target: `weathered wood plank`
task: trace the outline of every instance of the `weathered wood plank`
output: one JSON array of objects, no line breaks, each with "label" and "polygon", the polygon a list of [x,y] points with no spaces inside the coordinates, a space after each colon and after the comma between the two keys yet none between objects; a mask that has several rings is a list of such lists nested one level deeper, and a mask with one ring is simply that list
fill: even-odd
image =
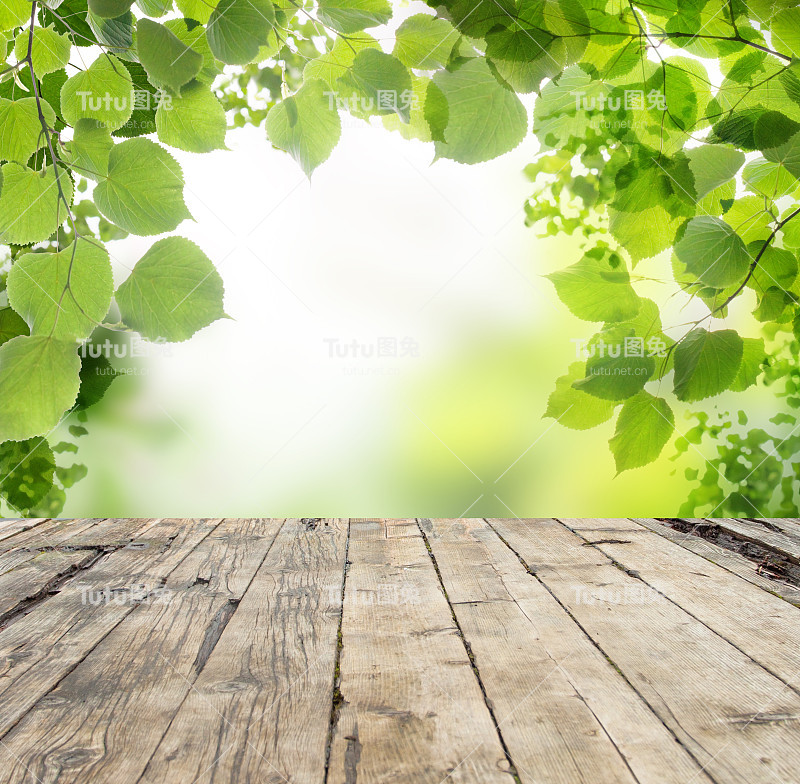
[{"label": "weathered wood plank", "polygon": [[191,551],[172,573],[157,598],[143,601],[53,690],[31,710],[4,738],[0,753],[7,761],[0,769],[0,782],[22,782],[34,777],[43,780],[57,771],[59,783],[132,782],[138,779],[200,669],[268,551],[279,524],[269,520],[234,520],[223,522]]},{"label": "weathered wood plank", "polygon": [[0,541],[0,552],[8,552],[14,549],[24,549],[35,550],[54,549],[64,545],[68,539],[81,533],[89,530],[100,521],[92,519],[47,519],[37,526],[20,528],[17,532]]},{"label": "weathered wood plank", "polygon": [[765,518],[755,521],[763,525],[772,526],[778,529],[781,533],[793,540],[795,544],[800,545],[800,523],[797,519],[777,518]]},{"label": "weathered wood plank", "polygon": [[[751,658],[800,693],[800,610],[700,557],[649,531],[643,530],[630,536],[627,543],[600,543],[593,545],[625,568],[636,571],[641,579],[737,647]],[[584,520],[562,519],[562,523],[574,531],[578,525],[586,525]],[[584,530],[577,533],[591,541]]]},{"label": "weathered wood plank", "polygon": [[0,542],[20,532],[28,530],[47,521],[47,518],[39,518],[15,519],[7,518],[5,519],[0,519]]},{"label": "weathered wood plank", "polygon": [[710,781],[660,721],[537,579],[528,573],[514,554],[483,520],[422,520],[421,525],[426,532],[443,581],[510,754],[522,783],[635,782],[642,784],[702,784]]},{"label": "weathered wood plank", "polygon": [[[642,582],[611,563],[596,547],[583,547],[583,541],[564,526],[532,526],[520,520],[490,521],[508,543],[537,572],[537,576],[571,614],[717,784],[798,780],[797,773],[800,768],[800,697],[777,678],[717,634]],[[563,554],[558,568],[552,568],[547,562],[553,550]]]},{"label": "weathered wood plank", "polygon": [[66,583],[58,594],[34,606],[30,612],[0,632],[0,738],[4,735],[28,710],[96,646],[135,607],[131,602],[102,601],[96,606],[92,603],[97,595],[107,592],[114,597],[120,589],[143,586],[145,591],[152,591],[163,585],[167,577],[194,548],[218,525],[220,521],[190,520],[162,520],[132,545],[106,555],[79,578]]},{"label": "weathered wood plank", "polygon": [[653,532],[719,566],[764,590],[777,595],[796,606],[800,606],[800,589],[782,580],[767,577],[760,573],[758,564],[745,557],[698,536],[677,531],[654,519],[642,518],[633,518],[633,521]]},{"label": "weathered wood plank", "polygon": [[730,519],[714,519],[709,521],[726,531],[748,541],[758,543],[800,565],[800,542],[780,532],[773,531],[762,524],[746,520]]},{"label": "weathered wood plank", "polygon": [[348,527],[346,520],[324,519],[312,523],[294,519],[286,522],[234,615],[146,769],[140,784],[194,784],[252,782],[267,784],[289,781],[305,784],[323,784],[334,681],[334,673]]},{"label": "weathered wood plank", "polygon": [[92,561],[98,555],[92,551],[83,550],[74,552],[63,553],[50,551],[23,554],[15,565],[5,564],[8,568],[0,575],[0,626],[30,602],[43,596],[61,580]]},{"label": "weathered wood plank", "polygon": [[412,521],[385,521],[377,523],[351,523],[348,572],[345,589],[340,670],[341,703],[333,731],[328,784],[352,784],[356,782],[472,783],[476,784],[513,783],[510,767],[432,563],[419,530],[414,533]]}]

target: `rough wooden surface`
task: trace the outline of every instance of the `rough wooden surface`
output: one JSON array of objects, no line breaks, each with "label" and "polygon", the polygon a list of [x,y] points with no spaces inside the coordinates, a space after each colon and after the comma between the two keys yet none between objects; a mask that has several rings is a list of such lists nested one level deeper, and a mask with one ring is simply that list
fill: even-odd
[{"label": "rough wooden surface", "polygon": [[[0,521],[0,747],[0,784],[282,784],[708,784],[800,784],[800,610],[791,603],[793,587],[779,587],[741,556],[648,519],[287,519]],[[795,541],[799,521],[723,521],[729,530],[772,547]]]}]

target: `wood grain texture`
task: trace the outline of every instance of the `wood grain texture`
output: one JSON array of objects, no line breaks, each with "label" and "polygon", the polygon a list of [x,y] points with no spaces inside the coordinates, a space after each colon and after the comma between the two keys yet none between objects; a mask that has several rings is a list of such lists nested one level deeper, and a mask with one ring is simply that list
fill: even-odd
[{"label": "wood grain texture", "polygon": [[51,551],[28,553],[6,554],[7,560],[4,565],[5,570],[0,576],[0,626],[30,602],[44,596],[65,577],[75,572],[96,558],[96,552],[83,550],[74,552],[63,553]]},{"label": "wood grain texture", "polygon": [[312,784],[323,784],[334,682],[334,673],[348,528],[346,520],[324,519],[313,522],[291,519],[285,523],[241,603],[165,735],[142,778],[142,784],[195,784],[253,782],[276,784],[287,781]]},{"label": "wood grain texture", "polygon": [[[527,564],[537,564],[537,576],[569,612],[682,744],[715,781],[742,784],[772,781],[797,782],[800,768],[800,697],[790,688],[713,631],[629,573],[616,566],[596,547],[583,547],[584,541],[561,524],[532,526],[521,520],[498,520],[491,523]],[[547,563],[555,552],[561,553],[558,569]]]},{"label": "wood grain texture", "polygon": [[[800,610],[740,579],[700,557],[649,531],[643,529],[632,534],[626,543],[603,542],[593,545],[625,568],[637,572],[639,578],[728,641],[800,694]],[[585,521],[562,519],[562,523],[571,529]],[[578,534],[590,541],[585,530]]]},{"label": "wood grain texture", "polygon": [[[0,595],[20,603],[0,633],[0,783],[19,784],[282,784],[514,784],[800,784],[799,610],[761,587],[775,585],[741,556],[646,519],[410,520],[301,518],[290,520],[41,520],[32,528],[15,521],[0,544]],[[762,525],[771,535],[793,538],[794,519]]]},{"label": "wood grain texture", "polygon": [[766,591],[778,596],[796,606],[800,606],[800,589],[784,581],[767,577],[760,573],[758,565],[752,561],[735,552],[726,549],[698,536],[677,531],[656,520],[647,518],[632,518],[634,522],[713,563],[731,573]]},{"label": "wood grain texture", "polygon": [[351,522],[348,575],[345,588],[340,669],[341,704],[335,719],[327,784],[373,784],[387,782],[513,784],[510,767],[422,537],[413,521]]},{"label": "wood grain texture", "polygon": [[745,540],[757,543],[787,558],[796,563],[800,564],[800,541],[779,531],[774,531],[763,524],[747,520],[731,519],[715,519],[710,521],[724,530]]},{"label": "wood grain texture", "polygon": [[448,594],[465,637],[475,657],[475,664],[522,783],[635,782],[642,784],[708,784],[708,779],[656,716],[550,594],[483,520],[422,520],[421,525],[426,532]]},{"label": "wood grain texture", "polygon": [[1,542],[20,532],[28,530],[45,522],[48,518],[14,519],[9,518],[0,520],[0,542]]},{"label": "wood grain texture", "polygon": [[78,663],[124,618],[133,610],[135,604],[101,600],[96,606],[91,600],[99,594],[133,586],[144,586],[149,591],[163,585],[171,572],[218,525],[220,521],[180,520],[161,520],[133,545],[105,555],[91,569],[63,587],[58,594],[34,606],[30,612],[0,632],[0,738]]},{"label": "wood grain texture", "polygon": [[214,639],[240,599],[267,552],[277,530],[276,522],[261,520],[224,521],[198,543],[169,576],[163,590],[147,596],[81,662],[4,737],[0,755],[6,762],[0,769],[0,782],[28,782],[31,776],[43,780],[56,774],[60,784],[137,780],[196,677],[209,638]]}]

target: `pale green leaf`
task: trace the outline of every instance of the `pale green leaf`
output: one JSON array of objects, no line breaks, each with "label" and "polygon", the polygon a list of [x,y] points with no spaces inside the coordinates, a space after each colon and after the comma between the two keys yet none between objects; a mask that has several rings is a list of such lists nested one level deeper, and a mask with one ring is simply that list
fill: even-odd
[{"label": "pale green leaf", "polygon": [[330,51],[306,63],[303,73],[304,80],[321,79],[334,91],[337,86],[338,80],[349,72],[357,55],[365,49],[380,49],[379,45],[374,38],[365,33],[361,33],[345,39],[341,37],[336,39]]},{"label": "pale green leaf", "polygon": [[174,96],[169,104],[163,102],[156,111],[156,125],[159,141],[176,148],[195,153],[206,153],[218,149],[225,149],[225,141],[227,125],[224,109],[217,98],[206,85],[196,81],[184,86],[181,96]]},{"label": "pale green leaf", "polygon": [[80,364],[75,343],[38,335],[16,337],[0,347],[0,442],[8,440],[20,441],[36,436],[49,434],[59,423],[63,415],[73,406],[78,392]]},{"label": "pale green leaf", "polygon": [[392,16],[392,9],[388,0],[319,0],[318,9],[318,17],[322,22],[340,33],[349,34],[361,31],[367,28],[385,24]]},{"label": "pale green leaf", "polygon": [[396,31],[393,54],[407,67],[425,70],[434,70],[445,66],[449,61],[451,53],[459,38],[459,34],[447,20],[424,14],[416,14],[403,21]]},{"label": "pale green leaf", "polygon": [[325,83],[319,80],[306,81],[297,93],[276,105],[270,112],[267,119],[267,134],[272,144],[290,153],[309,177],[320,164],[327,160],[339,139],[341,131],[341,123],[332,94],[326,94]]},{"label": "pale green leaf", "polygon": [[[34,152],[46,145],[46,138],[42,132],[42,125],[35,96],[12,101],[0,97],[0,161],[12,161],[22,164],[26,164]],[[51,128],[55,122],[55,115],[49,104],[43,100],[41,106],[45,120]]]},{"label": "pale green leaf", "polygon": [[679,260],[685,264],[688,271],[707,286],[720,289],[739,283],[746,275],[752,260],[741,237],[723,220],[707,216],[701,216],[690,221],[682,237],[675,247],[675,251]]},{"label": "pale green leaf", "polygon": [[108,171],[108,161],[114,142],[107,127],[95,121],[87,119],[78,120],[74,130],[73,140],[68,145],[68,159],[78,174],[96,180],[106,178]]},{"label": "pale green leaf", "polygon": [[129,233],[148,236],[173,231],[183,220],[191,217],[183,199],[184,180],[180,167],[173,157],[157,144],[147,139],[137,138],[115,145],[109,156],[108,178],[99,183],[94,192],[96,205],[106,218]]},{"label": "pale green leaf", "polygon": [[674,363],[675,369],[674,386],[677,399],[687,402],[693,402],[717,395],[729,388],[738,374],[743,354],[743,340],[733,329],[711,332],[701,328],[695,328],[676,346]]},{"label": "pale green leaf", "polygon": [[31,58],[35,74],[40,79],[46,75],[62,69],[69,61],[71,49],[71,43],[68,35],[57,32],[53,27],[35,27],[33,33],[32,41],[27,30],[18,35],[15,41],[15,56],[19,62],[27,57],[29,45],[31,46]]},{"label": "pale green leaf", "polygon": [[90,119],[103,123],[112,131],[119,129],[130,119],[134,104],[134,92],[130,74],[122,63],[111,55],[104,55],[97,58],[86,71],[81,72],[68,79],[61,89],[61,112],[66,122],[73,126],[82,118]]},{"label": "pale green leaf", "polygon": [[367,48],[357,54],[351,68],[338,82],[343,94],[352,91],[351,113],[358,115],[387,115],[395,113],[405,122],[410,120],[411,76],[406,67],[395,57],[371,48]]},{"label": "pale green leaf", "polygon": [[0,32],[9,31],[21,25],[30,19],[31,15],[31,4],[30,0],[3,0],[0,4]]},{"label": "pale green leaf", "polygon": [[81,239],[76,248],[74,244],[59,252],[26,254],[17,259],[11,269],[8,279],[9,302],[16,312],[22,316],[31,328],[31,334],[49,335],[66,340],[78,340],[89,337],[108,312],[113,292],[112,271],[108,253],[102,247]]},{"label": "pale green leaf", "polygon": [[434,77],[434,82],[446,99],[449,110],[449,121],[444,131],[445,142],[436,142],[436,156],[452,159],[464,163],[477,163],[495,158],[517,147],[527,133],[527,113],[518,97],[495,79],[485,61],[476,58],[466,62],[455,71],[438,71]]},{"label": "pale green leaf", "polygon": [[[67,218],[67,208],[60,199],[54,168],[49,167],[41,173],[16,163],[9,163],[0,168],[0,179],[2,186],[0,193],[0,244],[15,244],[24,245],[47,240]],[[64,170],[59,172],[59,181],[68,203],[72,200],[72,183]]]},{"label": "pale green leaf", "polygon": [[577,430],[584,430],[592,428],[609,420],[613,414],[616,403],[591,395],[576,388],[572,385],[585,376],[585,364],[581,362],[571,363],[567,374],[557,379],[555,391],[550,395],[544,416],[554,418],[563,426]]},{"label": "pale green leaf", "polygon": [[211,50],[218,59],[229,64],[246,64],[252,62],[257,56],[260,48],[267,43],[268,38],[275,25],[275,12],[272,3],[267,0],[219,0],[210,17],[206,33]]},{"label": "pale green leaf", "polygon": [[704,145],[687,151],[691,170],[694,177],[696,195],[699,200],[709,193],[732,179],[741,168],[745,161],[745,155],[740,151],[723,145]]},{"label": "pale green leaf", "polygon": [[149,19],[139,19],[137,25],[137,49],[140,62],[147,72],[150,83],[158,87],[165,87],[176,94],[180,94],[181,88],[197,76],[203,64],[203,55],[188,46],[166,27]]},{"label": "pale green leaf", "polygon": [[129,11],[133,4],[133,0],[88,0],[88,7],[91,12],[99,17],[108,18],[115,18],[120,16]]},{"label": "pale green leaf", "polygon": [[632,319],[639,312],[640,300],[631,285],[625,262],[620,255],[610,250],[598,247],[589,251],[576,264],[546,276],[554,283],[559,297],[575,316],[588,321],[618,322]]},{"label": "pale green leaf", "polygon": [[642,391],[626,401],[621,410],[617,422],[615,436],[610,440],[609,445],[615,459],[617,473],[647,465],[657,459],[674,431],[674,414],[665,400]]},{"label": "pale green leaf", "polygon": [[171,342],[185,341],[199,330],[225,316],[223,308],[223,282],[213,264],[197,245],[182,237],[169,237],[154,244],[136,265],[130,276],[118,289],[116,298],[124,322],[150,340],[164,339]]},{"label": "pale green leaf", "polygon": [[766,361],[767,357],[763,338],[743,338],[743,354],[741,363],[737,374],[730,386],[731,391],[743,391],[754,385],[762,371],[762,364]]}]

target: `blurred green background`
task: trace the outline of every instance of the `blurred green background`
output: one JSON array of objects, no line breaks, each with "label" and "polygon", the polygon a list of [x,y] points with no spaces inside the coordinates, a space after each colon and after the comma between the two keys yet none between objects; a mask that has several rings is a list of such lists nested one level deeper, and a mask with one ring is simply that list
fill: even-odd
[{"label": "blurred green background", "polygon": [[[521,172],[537,151],[533,140],[495,162],[472,167],[432,160],[431,149],[364,123],[350,123],[333,158],[308,182],[288,156],[269,148],[257,128],[230,133],[231,152],[181,157],[187,180],[187,200],[196,220],[184,230],[216,261],[226,285],[226,309],[232,318],[212,325],[186,344],[152,348],[146,358],[114,358],[113,364],[128,375],[116,380],[103,403],[92,409],[77,458],[88,466],[88,476],[70,491],[65,516],[372,516],[583,516],[674,515],[688,493],[684,467],[705,462],[694,450],[675,463],[672,444],[653,465],[616,477],[607,441],[613,434],[613,421],[591,431],[573,432],[542,416],[556,380],[576,358],[575,340],[591,336],[593,325],[578,321],[560,304],[544,274],[577,260],[579,249],[569,238],[541,240],[524,223],[523,205],[534,189]],[[151,241],[133,239],[111,244],[120,281]],[[668,283],[646,283],[638,291],[664,304],[673,292]],[[770,400],[755,393],[735,403],[769,417]],[[641,275],[667,278],[669,260],[659,259],[636,268]],[[693,313],[678,311],[665,324],[686,322]],[[397,346],[394,355],[374,356],[379,346]],[[677,430],[690,427],[677,410]]]}]

